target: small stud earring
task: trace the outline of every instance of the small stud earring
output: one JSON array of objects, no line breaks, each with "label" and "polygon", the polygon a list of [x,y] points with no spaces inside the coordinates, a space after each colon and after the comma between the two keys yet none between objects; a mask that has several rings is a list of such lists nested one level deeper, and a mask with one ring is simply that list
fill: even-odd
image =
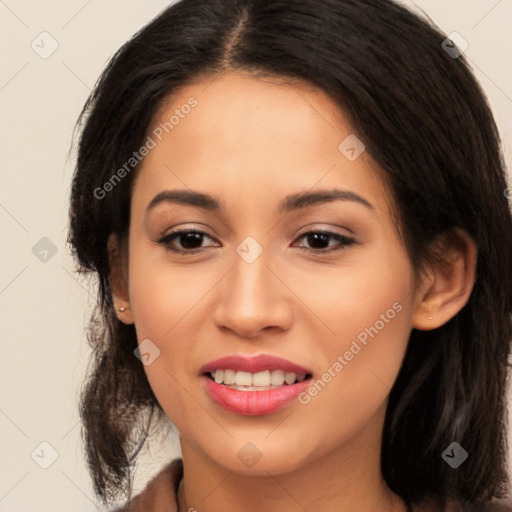
[{"label": "small stud earring", "polygon": [[120,310],[118,311],[123,312],[125,311],[129,308],[125,307],[122,307],[118,309]]}]

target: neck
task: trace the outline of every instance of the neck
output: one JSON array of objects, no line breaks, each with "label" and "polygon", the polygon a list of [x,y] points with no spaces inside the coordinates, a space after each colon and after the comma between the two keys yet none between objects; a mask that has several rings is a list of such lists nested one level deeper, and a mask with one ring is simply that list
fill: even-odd
[{"label": "neck", "polygon": [[243,510],[247,512],[263,511],[296,512],[300,510],[321,510],[325,512],[335,512],[359,510],[377,510],[381,512],[406,512],[407,508],[401,499],[387,487],[380,470],[380,457],[382,417],[371,419],[364,431],[337,448],[317,458],[311,457],[309,461],[294,470],[282,473],[268,469],[256,475],[239,473],[220,465],[208,456],[194,444],[188,443],[184,438],[180,439],[182,449],[184,473],[178,494],[179,512],[197,511],[204,512]]}]

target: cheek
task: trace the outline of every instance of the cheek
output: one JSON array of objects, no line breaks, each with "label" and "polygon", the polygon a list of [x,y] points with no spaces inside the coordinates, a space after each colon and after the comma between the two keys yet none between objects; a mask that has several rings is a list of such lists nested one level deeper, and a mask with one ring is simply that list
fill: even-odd
[{"label": "cheek", "polygon": [[312,352],[319,354],[318,385],[310,387],[302,403],[315,410],[316,422],[329,422],[335,416],[340,415],[346,428],[350,430],[367,421],[384,403],[402,364],[412,326],[411,321],[413,302],[413,276],[409,261],[403,252],[387,250],[375,252],[375,258],[354,266],[352,273],[341,269],[327,279],[310,280],[308,288],[311,309],[319,312],[323,323],[329,327],[330,334],[323,328],[324,336],[317,336],[318,343]]},{"label": "cheek", "polygon": [[139,340],[143,337],[153,338],[165,343],[170,339],[176,338],[174,334],[187,324],[187,316],[207,293],[215,281],[215,276],[210,276],[204,272],[198,272],[194,265],[177,264],[166,261],[164,254],[155,259],[154,255],[158,250],[154,248],[148,249],[141,244],[141,248],[134,245],[130,262],[130,269],[129,290],[135,324],[140,335]]},{"label": "cheek", "polygon": [[153,345],[149,345],[158,355],[151,364],[143,366],[149,381],[159,401],[173,400],[179,393],[175,392],[182,378],[183,362],[187,357],[187,349],[193,336],[188,320],[188,316],[200,299],[208,290],[208,283],[201,281],[191,267],[178,269],[162,262],[151,260],[152,253],[141,245],[134,244],[131,253],[129,273],[129,292],[138,343],[148,343],[144,340],[150,340]]},{"label": "cheek", "polygon": [[[300,420],[313,431],[322,433],[307,440],[304,449],[316,454],[328,452],[341,443],[352,439],[364,430],[375,428],[376,439],[380,435],[389,393],[396,379],[404,357],[410,330],[408,306],[389,302],[383,296],[380,302],[376,300],[371,311],[363,307],[364,312],[357,319],[341,315],[338,324],[338,335],[324,340],[318,348],[324,362],[320,367],[314,381],[305,394],[299,397],[300,406]],[[380,319],[380,314],[384,315],[385,320]]]},{"label": "cheek", "polygon": [[[405,327],[397,330],[403,333],[409,328],[410,309],[413,297],[413,274],[407,256],[399,247],[378,245],[370,251],[361,251],[350,253],[336,265],[320,265],[298,268],[282,269],[281,273],[286,281],[293,284],[293,289],[300,301],[315,315],[310,315],[321,329],[323,334],[322,339],[331,338],[328,346],[336,350],[343,349],[346,343],[377,324],[377,330],[389,333],[405,321]],[[306,317],[301,316],[303,322]]]},{"label": "cheek", "polygon": [[133,306],[136,333],[139,345],[149,339],[156,347],[157,357],[148,365],[144,365],[144,370],[151,388],[164,411],[179,430],[193,421],[188,416],[201,413],[195,410],[196,404],[187,392],[186,370],[190,370],[185,363],[190,361],[190,344],[194,338],[194,333],[190,329],[187,315],[205,292],[206,286],[201,285],[192,277],[179,272],[169,272],[154,266],[148,273],[133,260],[134,269],[130,279],[130,300]]}]

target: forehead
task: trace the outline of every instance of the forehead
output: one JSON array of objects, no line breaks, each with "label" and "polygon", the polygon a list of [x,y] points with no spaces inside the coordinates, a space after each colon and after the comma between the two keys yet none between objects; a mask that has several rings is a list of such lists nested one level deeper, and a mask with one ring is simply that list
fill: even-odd
[{"label": "forehead", "polygon": [[[220,75],[206,76],[187,86],[163,102],[153,123],[153,129],[164,126],[176,111],[187,110],[186,106],[192,97],[198,104],[187,114],[181,113],[180,119],[174,119],[175,124],[170,132],[177,143],[182,136],[192,143],[200,141],[202,150],[221,147],[235,153],[258,152],[260,158],[271,160],[270,150],[302,144],[304,149],[331,143],[324,138],[329,131],[333,135],[341,127],[343,131],[350,131],[348,125],[340,111],[330,98],[320,90],[308,85],[290,84],[281,79],[259,78],[244,74],[231,72]],[[181,148],[187,152],[190,148]],[[180,149],[175,144],[174,150]]]},{"label": "forehead", "polygon": [[206,76],[181,89],[162,103],[148,131],[155,145],[145,157],[138,174],[134,194],[148,202],[154,195],[167,188],[191,188],[221,195],[234,191],[233,197],[267,201],[274,194],[281,196],[301,190],[338,187],[357,189],[358,193],[374,196],[385,193],[375,164],[364,150],[357,159],[349,159],[344,152],[347,140],[357,151],[361,149],[350,125],[339,108],[325,93],[311,86],[287,83],[281,80],[254,77],[237,73],[225,73],[221,75]]}]

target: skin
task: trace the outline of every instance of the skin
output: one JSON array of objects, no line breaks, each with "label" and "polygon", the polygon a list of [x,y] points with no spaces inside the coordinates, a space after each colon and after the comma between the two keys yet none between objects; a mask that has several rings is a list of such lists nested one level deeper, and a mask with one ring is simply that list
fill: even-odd
[{"label": "skin", "polygon": [[[323,92],[303,85],[283,83],[232,72],[200,78],[162,105],[148,134],[192,96],[199,102],[145,157],[133,189],[128,249],[119,251],[119,241],[111,235],[112,272],[111,282],[116,308],[130,306],[117,316],[127,324],[134,323],[139,343],[148,338],[160,349],[160,356],[144,369],[157,399],[179,432],[185,473],[179,489],[179,509],[204,511],[319,510],[326,512],[346,510],[405,511],[404,502],[388,488],[380,472],[381,436],[388,396],[400,368],[412,328],[433,329],[450,320],[467,302],[474,280],[476,248],[463,232],[457,244],[447,244],[447,265],[429,269],[418,283],[406,252],[394,226],[390,210],[391,201],[380,170],[366,151],[351,162],[337,148],[353,130],[336,105]],[[397,302],[402,308],[306,406],[295,401],[273,415],[243,416],[222,409],[207,395],[198,376],[202,364],[229,354],[257,355],[263,353],[279,356],[311,369],[316,380],[329,369],[364,329],[375,324]],[[352,200],[338,200],[279,214],[276,207],[288,194],[334,188],[349,190],[372,204],[371,208]],[[217,196],[226,211],[217,214],[187,205],[160,203],[149,214],[144,213],[153,196],[166,189],[191,189]],[[199,254],[179,256],[155,241],[177,228],[206,231]],[[355,244],[343,246],[334,238],[317,244],[301,234],[322,229],[354,238]],[[254,238],[264,251],[249,265],[235,250],[248,235]],[[246,467],[236,454],[249,441],[263,456],[252,467]],[[179,236],[170,245],[182,249]]]}]

